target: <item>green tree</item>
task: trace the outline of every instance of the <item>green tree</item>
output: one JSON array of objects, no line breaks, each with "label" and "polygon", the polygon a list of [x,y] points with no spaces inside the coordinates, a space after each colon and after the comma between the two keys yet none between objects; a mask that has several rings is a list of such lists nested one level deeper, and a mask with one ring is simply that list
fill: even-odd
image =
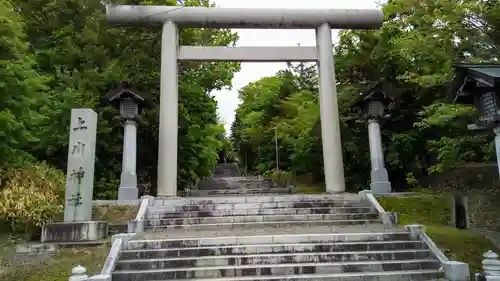
[{"label": "green tree", "polygon": [[[96,168],[96,197],[101,198],[115,198],[121,168],[122,136],[122,123],[114,117],[119,114],[102,101],[102,96],[119,81],[126,80],[151,97],[153,106],[145,111],[143,116],[148,125],[140,126],[138,136],[138,174],[140,182],[152,182],[154,190],[156,182],[158,143],[158,113],[160,54],[160,27],[142,28],[108,27],[105,21],[105,9],[101,0],[43,0],[39,1],[11,0],[13,4],[26,23],[31,55],[36,61],[38,71],[50,79],[43,97],[47,102],[42,111],[47,117],[37,127],[43,137],[28,150],[39,160],[46,160],[64,170],[67,155],[70,108],[81,107],[93,108],[99,114]],[[217,136],[224,132],[217,119],[215,100],[210,96],[210,92],[230,85],[233,73],[239,69],[239,64],[234,63],[191,62],[181,64],[179,107],[179,167],[178,180],[180,188],[190,185],[198,178],[210,175],[212,166],[217,160],[222,144]],[[237,35],[227,30],[203,29],[181,29],[180,42],[187,45],[233,45],[237,39]],[[177,5],[176,1],[140,1],[124,0],[114,2],[133,4]],[[184,1],[184,5],[199,6],[209,6],[214,4],[204,0]]]},{"label": "green tree", "polygon": [[46,87],[47,78],[36,71],[34,58],[28,53],[29,45],[26,36],[24,23],[8,1],[2,0],[0,4],[0,126],[0,168],[13,165],[19,165],[25,162],[34,160],[28,149],[32,145],[41,139],[37,127],[47,117],[37,112],[47,103],[43,97]]},{"label": "green tree", "polygon": [[[480,135],[468,131],[466,125],[474,116],[474,108],[447,104],[449,84],[453,76],[452,63],[497,61],[499,57],[498,37],[500,4],[496,1],[408,0],[392,0],[383,7],[386,21],[380,30],[343,30],[340,34],[340,42],[335,48],[335,62],[345,169],[348,188],[354,190],[365,187],[368,182],[369,160],[366,126],[354,108],[348,108],[348,104],[369,86],[383,80],[405,90],[392,111],[392,116],[382,124],[383,139],[389,173],[395,187],[406,187],[407,173],[411,173],[418,178],[471,161],[484,161],[492,157],[491,134]],[[240,155],[252,151],[255,158],[248,162],[250,168],[260,170],[269,169],[272,165],[273,151],[267,150],[264,155],[255,154],[256,147],[273,142],[272,127],[280,127],[279,140],[284,168],[297,174],[307,174],[320,181],[323,177],[322,159],[317,80],[313,67],[306,68],[304,64],[290,65],[285,71],[296,86],[288,95],[279,95],[278,85],[285,83],[286,79],[281,73],[252,83],[243,89],[242,102],[237,111],[236,120],[232,130],[233,145]],[[280,109],[276,111],[263,111],[263,103],[268,108]],[[253,89],[258,89],[258,95],[253,94]]]}]

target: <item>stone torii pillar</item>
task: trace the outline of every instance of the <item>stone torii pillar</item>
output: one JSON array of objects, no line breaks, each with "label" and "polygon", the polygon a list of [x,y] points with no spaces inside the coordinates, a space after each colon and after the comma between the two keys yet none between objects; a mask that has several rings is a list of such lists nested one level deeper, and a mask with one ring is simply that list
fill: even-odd
[{"label": "stone torii pillar", "polygon": [[[177,184],[178,115],[178,60],[203,61],[275,62],[286,61],[318,61],[319,74],[320,110],[326,191],[330,193],[345,193],[345,186],[337,95],[335,76],[331,29],[379,29],[383,22],[383,13],[376,9],[354,9],[350,10],[318,9],[261,9],[155,6],[107,5],[106,12],[108,22],[114,24],[141,24],[162,25],[160,101],[158,179],[158,197],[176,196]],[[317,47],[274,47],[178,46],[178,27],[201,28],[307,29],[316,29]]]}]

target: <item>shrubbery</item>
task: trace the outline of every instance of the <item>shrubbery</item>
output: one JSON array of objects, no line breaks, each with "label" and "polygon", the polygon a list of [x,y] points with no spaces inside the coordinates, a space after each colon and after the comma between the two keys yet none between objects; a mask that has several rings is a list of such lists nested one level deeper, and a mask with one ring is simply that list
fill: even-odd
[{"label": "shrubbery", "polygon": [[13,232],[30,236],[48,221],[53,219],[63,211],[64,207],[64,196],[66,180],[64,174],[60,171],[45,164],[37,164],[32,166],[21,168],[0,169],[0,221],[8,225]]}]

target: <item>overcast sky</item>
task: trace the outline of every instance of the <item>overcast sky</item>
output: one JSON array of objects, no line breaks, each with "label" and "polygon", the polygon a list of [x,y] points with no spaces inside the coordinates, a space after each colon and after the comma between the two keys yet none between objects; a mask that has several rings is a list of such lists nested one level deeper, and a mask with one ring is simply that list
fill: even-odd
[{"label": "overcast sky", "polygon": [[[272,76],[278,71],[286,67],[286,63],[242,63],[240,72],[236,73],[233,79],[231,90],[215,91],[213,93],[218,103],[218,109],[219,115],[224,122],[225,127],[228,134],[230,133],[230,126],[234,119],[234,115],[239,103],[237,90],[251,82],[267,76]],[[377,8],[376,0],[214,0],[218,7],[231,8],[319,8],[347,9],[368,8]],[[239,46],[295,46],[299,44],[302,46],[315,46],[315,41],[314,30],[267,30],[245,29],[233,29],[238,33],[240,38],[237,44]],[[334,43],[337,42],[338,30],[333,30],[332,32]]]}]

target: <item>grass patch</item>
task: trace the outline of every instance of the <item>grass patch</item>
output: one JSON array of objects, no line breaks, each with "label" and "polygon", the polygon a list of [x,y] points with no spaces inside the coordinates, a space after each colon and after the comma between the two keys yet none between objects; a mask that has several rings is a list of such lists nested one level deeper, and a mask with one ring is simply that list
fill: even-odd
[{"label": "grass patch", "polygon": [[[26,243],[22,237],[0,233],[0,281],[67,281],[71,273],[72,268],[78,265],[84,266],[87,270],[87,274],[90,276],[100,272],[108,254],[110,246],[106,245],[84,248],[65,248],[61,249],[54,255],[40,260],[36,258],[20,265],[13,265],[11,260],[15,254],[15,248],[18,243]],[[93,219],[106,221],[111,225],[126,225],[129,220],[133,220],[137,213],[139,206],[133,206],[101,205],[93,207],[92,214]],[[62,220],[62,215],[57,219]]]},{"label": "grass patch", "polygon": [[42,281],[67,281],[71,275],[72,268],[78,265],[81,265],[85,267],[89,276],[96,274],[101,270],[107,256],[109,249],[109,245],[103,245],[103,246],[87,248],[62,249],[57,252],[55,256],[40,264],[30,265],[26,264],[21,266],[16,266],[9,269],[6,273],[0,274],[0,281]]},{"label": "grass patch", "polygon": [[442,195],[422,194],[420,195],[402,198],[394,197],[381,197],[377,198],[386,211],[394,212],[398,213],[398,218],[401,225],[416,224],[421,224],[426,226],[426,232],[429,236],[450,260],[455,260],[465,262],[470,265],[471,273],[482,272],[482,267],[483,253],[489,250],[497,251],[496,247],[483,235],[472,230],[463,230],[451,227],[451,199]]},{"label": "grass patch", "polygon": [[298,194],[318,194],[325,193],[325,186],[319,185],[309,185],[298,183],[297,183],[295,191]]},{"label": "grass patch", "polygon": [[446,198],[445,196],[435,195],[418,195],[420,196],[402,197],[377,197],[377,199],[387,212],[395,212],[398,214],[398,218],[401,225],[415,224],[430,225],[449,226],[451,221],[451,199]]},{"label": "grass patch", "polygon": [[129,205],[125,206],[111,205],[101,205],[99,206],[93,206],[92,215],[93,219],[98,220],[106,221],[110,224],[127,224],[131,220],[135,219],[137,213],[140,206],[135,206]]},{"label": "grass patch", "polygon": [[479,272],[482,272],[482,266],[483,254],[489,250],[492,250],[498,252],[496,248],[490,240],[489,240],[481,234],[471,230],[463,230],[455,228],[442,226],[427,226],[426,231],[428,235],[448,257],[451,260],[455,260],[468,263],[472,274]]}]

